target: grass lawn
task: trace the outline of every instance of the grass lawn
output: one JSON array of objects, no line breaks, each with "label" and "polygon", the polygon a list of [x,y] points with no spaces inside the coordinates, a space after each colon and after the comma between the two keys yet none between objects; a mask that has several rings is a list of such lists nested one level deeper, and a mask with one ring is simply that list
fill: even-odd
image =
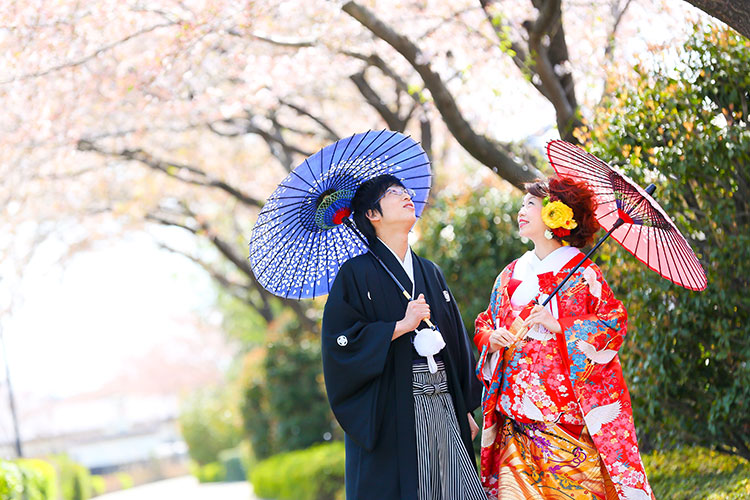
[{"label": "grass lawn", "polygon": [[647,474],[657,500],[691,500],[695,499],[720,500],[733,500],[750,499],[750,462],[738,457],[720,453],[703,448],[693,447],[665,452],[653,452],[643,456]]}]

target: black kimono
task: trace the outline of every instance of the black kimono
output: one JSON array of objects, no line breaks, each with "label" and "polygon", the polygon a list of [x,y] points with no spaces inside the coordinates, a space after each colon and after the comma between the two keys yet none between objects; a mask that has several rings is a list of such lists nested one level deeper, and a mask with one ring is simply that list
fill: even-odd
[{"label": "black kimono", "polygon": [[[346,261],[335,278],[325,308],[322,325],[322,359],[328,398],[335,416],[346,433],[346,492],[348,500],[416,500],[418,479],[414,408],[412,385],[413,334],[406,334],[392,341],[395,323],[405,316],[407,301],[396,285],[373,256],[368,253]],[[467,414],[480,405],[481,385],[474,374],[475,359],[455,301],[439,268],[432,262],[412,254],[415,280],[414,298],[423,293],[431,311],[431,319],[442,334],[447,346],[439,353],[443,361],[462,439],[473,463],[474,457]],[[378,240],[371,249],[378,255],[407,290],[412,291],[411,281],[393,253]]]}]

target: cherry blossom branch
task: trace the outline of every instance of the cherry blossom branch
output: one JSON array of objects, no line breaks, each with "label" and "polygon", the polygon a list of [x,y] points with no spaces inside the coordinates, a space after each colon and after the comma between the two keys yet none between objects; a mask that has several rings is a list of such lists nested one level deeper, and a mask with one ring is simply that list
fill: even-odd
[{"label": "cherry blossom branch", "polygon": [[611,63],[613,59],[616,40],[616,33],[621,22],[632,1],[633,0],[626,0],[626,4],[619,10],[619,0],[617,0],[612,7],[614,21],[607,41],[607,45],[605,49],[605,60]]},{"label": "cherry blossom branch", "polygon": [[312,47],[317,45],[317,40],[284,40],[270,37],[266,35],[255,33],[243,33],[236,29],[230,29],[226,30],[229,35],[240,38],[251,38],[281,47],[292,48],[303,48]]},{"label": "cherry blossom branch", "polygon": [[[261,304],[257,304],[249,295],[249,288],[252,286],[248,283],[243,284],[232,280],[213,266],[202,260],[186,252],[182,251],[160,242],[158,244],[159,248],[181,256],[191,261],[200,267],[217,283],[232,296],[256,310],[264,319],[267,322],[272,321],[274,316],[269,301],[269,297],[262,293],[258,294]],[[152,215],[148,219],[163,225],[175,226],[172,221]]]},{"label": "cherry blossom branch", "polygon": [[343,10],[378,37],[388,43],[408,61],[421,77],[431,94],[435,104],[449,130],[466,151],[482,163],[488,166],[500,176],[519,188],[541,175],[535,167],[524,165],[516,161],[498,142],[476,133],[462,115],[453,97],[440,76],[431,67],[429,62],[419,48],[413,42],[384,23],[368,9],[353,1],[349,1],[343,6]]},{"label": "cherry blossom branch", "polygon": [[147,220],[170,226],[178,227],[205,238],[217,249],[222,256],[248,278],[250,288],[269,299],[278,299],[291,308],[297,315],[299,320],[308,331],[315,331],[318,324],[307,315],[308,306],[302,302],[288,299],[283,299],[275,296],[263,288],[257,281],[248,260],[244,254],[239,254],[234,247],[219,236],[208,223],[205,219],[195,214],[185,202],[181,200],[179,206],[182,214],[196,222],[197,227],[191,226],[181,222],[155,214],[146,215]]},{"label": "cherry blossom branch", "polygon": [[173,22],[158,24],[133,33],[121,39],[101,47],[89,54],[79,59],[54,66],[41,71],[24,74],[4,81],[0,81],[0,85],[46,76],[52,73],[65,69],[80,66],[104,53],[109,51],[120,45],[140,36],[157,30],[166,27],[174,26],[179,23]]},{"label": "cherry blossom branch", "polygon": [[313,114],[304,108],[286,100],[280,99],[279,103],[293,110],[302,116],[305,116],[311,119],[326,131],[329,139],[333,141],[339,140],[341,137],[332,127],[321,118]]},{"label": "cherry blossom branch", "polygon": [[263,202],[245,193],[240,189],[194,166],[164,161],[157,158],[141,149],[105,150],[93,142],[81,138],[77,145],[78,150],[95,152],[105,156],[115,157],[138,162],[154,170],[161,172],[168,176],[186,183],[201,186],[215,188],[223,191],[244,204],[252,207],[259,208],[263,206]]},{"label": "cherry blossom branch", "polygon": [[502,45],[506,47],[514,63],[527,77],[536,90],[552,104],[556,112],[556,120],[560,136],[567,141],[577,143],[573,131],[582,124],[580,119],[573,78],[571,72],[565,68],[569,58],[564,30],[561,18],[561,0],[530,0],[538,10],[538,17],[534,20],[527,20],[522,24],[528,35],[528,50],[515,41],[511,41],[501,17],[493,14],[489,11],[496,2],[492,0],[480,0],[486,16]]}]

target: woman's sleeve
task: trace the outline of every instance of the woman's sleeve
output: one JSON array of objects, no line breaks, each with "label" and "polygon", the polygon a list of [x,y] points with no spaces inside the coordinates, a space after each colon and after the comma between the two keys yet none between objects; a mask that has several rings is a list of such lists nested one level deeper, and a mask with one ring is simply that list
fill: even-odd
[{"label": "woman's sleeve", "polygon": [[[491,295],[490,302],[486,310],[480,313],[475,320],[474,342],[479,352],[481,353],[485,347],[488,347],[489,336],[495,330],[494,319],[492,309],[492,293]],[[494,291],[499,287],[501,276],[500,274],[496,279],[492,289]]]},{"label": "woman's sleeve", "polygon": [[495,294],[499,293],[503,272],[496,279],[490,295],[490,302],[487,309],[479,314],[475,321],[475,328],[474,341],[479,353],[479,358],[475,372],[477,378],[482,381],[487,381],[491,379],[496,367],[499,357],[499,351],[489,353],[489,338],[491,334],[495,329],[495,315],[492,310],[492,303],[496,299]]},{"label": "woman's sleeve", "polygon": [[377,441],[377,434],[382,418],[382,401],[378,400],[387,392],[383,386],[382,376],[388,357],[396,321],[368,321],[361,303],[353,270],[345,264],[338,273],[330,292],[324,311],[322,326],[322,359],[327,395],[334,414],[346,433],[365,449],[371,450]]},{"label": "woman's sleeve", "polygon": [[[627,328],[627,313],[623,304],[615,298],[612,291],[604,279],[598,266],[592,263],[584,270],[582,278],[581,291],[576,292],[569,300],[573,308],[583,308],[583,312],[579,314],[568,314],[558,319],[563,330],[572,332],[579,339],[589,344],[597,351],[601,351],[605,349],[617,351],[623,344]],[[568,313],[572,311],[563,311]]]},{"label": "woman's sleeve", "polygon": [[488,346],[489,337],[494,329],[494,324],[492,316],[491,307],[488,306],[486,310],[480,313],[475,320],[475,325],[474,342],[480,353],[483,349],[483,348]]}]

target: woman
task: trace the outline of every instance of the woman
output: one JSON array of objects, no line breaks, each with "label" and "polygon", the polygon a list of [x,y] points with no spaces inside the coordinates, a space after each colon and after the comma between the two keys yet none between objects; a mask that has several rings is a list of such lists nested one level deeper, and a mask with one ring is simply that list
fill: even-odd
[{"label": "woman", "polygon": [[519,233],[534,243],[534,249],[508,265],[495,280],[488,309],[476,318],[475,342],[481,354],[476,373],[485,384],[481,462],[481,481],[490,498],[509,499],[646,499],[653,498],[637,446],[630,399],[617,354],[626,333],[627,314],[621,302],[616,300],[596,264],[587,259],[544,308],[540,305],[584,256],[579,249],[589,243],[599,227],[594,215],[594,195],[585,185],[565,178],[526,184],[527,193],[518,214]]}]

